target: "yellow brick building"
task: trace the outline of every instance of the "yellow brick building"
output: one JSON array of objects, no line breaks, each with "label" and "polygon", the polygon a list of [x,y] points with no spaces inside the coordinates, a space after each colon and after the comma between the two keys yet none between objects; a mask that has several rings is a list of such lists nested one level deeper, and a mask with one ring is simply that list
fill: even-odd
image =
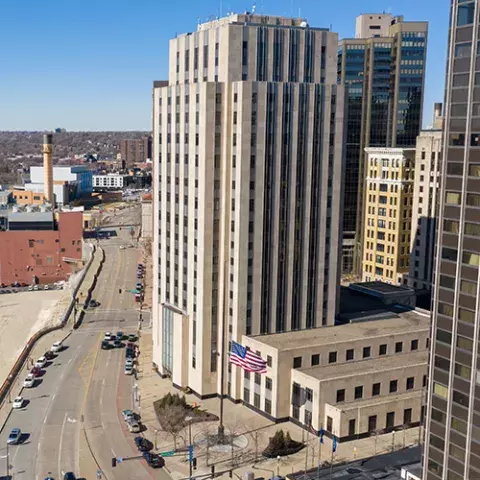
[{"label": "yellow brick building", "polygon": [[411,237],[411,227],[415,162],[415,149],[389,148],[366,148],[366,168],[364,241],[362,259],[362,281],[381,281],[393,284],[406,284],[409,268],[409,260]]}]

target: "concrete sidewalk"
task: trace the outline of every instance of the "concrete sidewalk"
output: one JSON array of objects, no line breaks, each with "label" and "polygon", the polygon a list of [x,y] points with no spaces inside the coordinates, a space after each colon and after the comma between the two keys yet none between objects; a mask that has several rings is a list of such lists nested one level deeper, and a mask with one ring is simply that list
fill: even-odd
[{"label": "concrete sidewalk", "polygon": [[[269,478],[277,474],[284,475],[294,472],[318,467],[320,440],[291,422],[275,424],[244,406],[225,400],[225,429],[240,436],[242,447],[232,453],[231,447],[226,447],[223,452],[214,452],[201,441],[207,432],[211,434],[216,431],[219,422],[208,422],[192,425],[192,435],[198,467],[194,475],[210,473],[211,464],[215,465],[216,472],[227,471],[224,476],[228,476],[228,470],[234,469],[236,475],[242,476],[247,471],[258,470],[255,475]],[[179,394],[168,379],[162,379],[152,368],[152,344],[151,333],[143,331],[140,340],[140,353],[138,361],[138,383],[140,395],[140,411],[142,422],[147,428],[143,435],[151,440],[160,452],[173,449],[174,443],[171,435],[161,431],[153,409],[153,402],[169,392]],[[419,443],[419,427],[408,430],[339,444],[333,458],[334,463],[369,457]],[[279,460],[264,459],[261,454],[267,445],[270,437],[279,429],[290,432],[291,437],[295,440],[305,442],[306,448],[294,455],[283,457]],[[189,467],[187,457],[181,456],[166,458],[167,467],[175,479],[188,477]],[[185,395],[189,404],[197,403],[201,408],[218,415],[220,400],[216,399],[200,400],[192,395]],[[321,462],[330,462],[332,458],[332,441],[325,436],[321,451]],[[188,429],[184,429],[177,438],[177,448],[188,445]]]}]

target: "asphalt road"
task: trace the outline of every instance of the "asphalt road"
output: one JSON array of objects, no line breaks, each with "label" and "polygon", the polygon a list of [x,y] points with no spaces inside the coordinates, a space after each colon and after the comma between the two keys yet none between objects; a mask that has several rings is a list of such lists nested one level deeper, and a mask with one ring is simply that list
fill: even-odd
[{"label": "asphalt road", "polygon": [[[133,480],[157,478],[169,480],[169,475],[163,470],[151,470],[143,459],[124,461],[112,470],[111,457],[135,457],[139,454],[133,443],[133,434],[129,434],[121,417],[121,409],[133,408],[134,378],[123,373],[125,353],[123,349],[100,350],[99,346],[105,331],[133,333],[138,329],[138,311],[132,295],[127,291],[134,288],[136,281],[136,268],[139,258],[138,250],[132,248],[122,249],[118,246],[130,243],[130,235],[128,229],[117,230],[116,240],[101,240],[100,244],[105,251],[106,260],[93,296],[101,305],[87,311],[83,324],[65,342],[66,347],[47,367],[34,388],[22,390],[27,403],[23,409],[13,411],[0,435],[0,476],[7,473],[7,438],[11,428],[18,427],[24,432],[21,444],[8,449],[10,472],[15,480],[42,480],[49,475],[61,480],[65,472],[72,471],[78,476],[81,472],[79,453],[79,435],[85,435],[106,479]],[[131,210],[122,221],[132,223],[139,214],[139,210]],[[148,325],[148,319],[143,313],[144,325]]]}]

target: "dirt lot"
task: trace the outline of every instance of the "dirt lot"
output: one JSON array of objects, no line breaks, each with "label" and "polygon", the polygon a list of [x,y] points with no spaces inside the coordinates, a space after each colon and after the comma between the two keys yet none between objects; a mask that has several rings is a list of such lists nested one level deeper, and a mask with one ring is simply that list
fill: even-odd
[{"label": "dirt lot", "polygon": [[60,290],[58,291],[45,291],[25,292],[13,294],[5,294],[0,297],[0,385],[2,384],[29,338],[36,332],[44,327],[58,323],[65,310],[65,304],[68,300],[69,295],[67,291]]}]

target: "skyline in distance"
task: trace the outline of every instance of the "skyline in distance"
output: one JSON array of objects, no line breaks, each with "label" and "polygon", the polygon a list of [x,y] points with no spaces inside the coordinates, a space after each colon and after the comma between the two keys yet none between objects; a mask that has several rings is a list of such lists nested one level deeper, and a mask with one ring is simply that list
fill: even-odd
[{"label": "skyline in distance", "polygon": [[[151,98],[153,80],[167,79],[169,40],[178,34],[196,30],[198,20],[203,22],[219,14],[226,15],[227,11],[239,13],[254,6],[237,0],[199,3],[189,0],[182,3],[165,4],[148,0],[135,4],[126,0],[97,2],[90,0],[79,3],[66,3],[61,0],[50,0],[48,8],[31,0],[22,3],[14,2],[4,5],[0,25],[0,41],[9,47],[2,51],[2,73],[0,77],[0,130],[50,130],[59,127],[72,131],[81,130],[151,130]],[[256,3],[256,13],[269,15],[305,17],[312,26],[330,27],[339,34],[339,39],[354,37],[356,15],[363,13],[390,11],[393,15],[404,15],[406,21],[420,20],[429,22],[429,30],[423,123],[425,127],[432,124],[433,102],[443,102],[444,81],[448,26],[448,8],[439,9],[433,0],[418,3],[413,0],[404,0],[401,10],[393,10],[388,3],[380,0],[363,0],[360,5],[355,0],[345,0],[341,5],[265,0]]]}]

